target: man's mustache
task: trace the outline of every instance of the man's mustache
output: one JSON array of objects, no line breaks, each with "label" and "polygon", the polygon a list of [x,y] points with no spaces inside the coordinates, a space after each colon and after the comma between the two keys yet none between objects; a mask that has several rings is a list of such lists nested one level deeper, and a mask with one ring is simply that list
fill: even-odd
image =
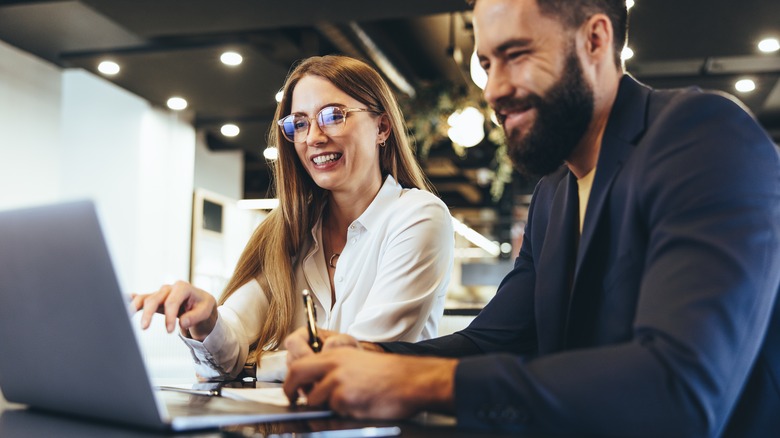
[{"label": "man's mustache", "polygon": [[543,100],[541,97],[535,94],[531,94],[522,98],[510,97],[499,99],[493,107],[498,121],[503,126],[508,113],[519,112],[525,111],[534,108],[539,107]]}]

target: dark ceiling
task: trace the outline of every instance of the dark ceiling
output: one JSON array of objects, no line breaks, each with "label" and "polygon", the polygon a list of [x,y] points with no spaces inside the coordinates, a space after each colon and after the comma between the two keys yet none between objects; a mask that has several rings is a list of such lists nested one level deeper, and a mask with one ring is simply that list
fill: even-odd
[{"label": "dark ceiling", "polygon": [[[435,85],[455,90],[474,89],[468,78],[468,59],[473,47],[469,10],[464,0],[317,0],[264,1],[256,0],[76,0],[72,1],[0,1],[0,39],[64,68],[81,68],[97,73],[97,63],[108,58],[123,66],[119,74],[108,79],[161,107],[173,94],[187,98],[198,130],[203,132],[210,150],[243,150],[245,158],[245,197],[267,197],[270,174],[262,152],[276,104],[274,98],[293,62],[317,54],[340,53],[367,59],[390,80],[394,70],[419,96]],[[761,54],[756,48],[757,41],[769,35],[780,39],[780,0],[637,0],[630,17],[629,44],[636,56],[627,62],[628,70],[641,80],[656,87],[680,87],[694,84],[735,94],[749,106],[776,141],[780,140],[780,53]],[[500,200],[490,195],[490,176],[496,165],[493,144],[487,139],[460,158],[446,140],[434,143],[423,164],[442,198],[454,209],[483,218],[497,225],[491,234],[498,240],[506,241],[514,205],[525,202],[533,183],[515,174]],[[220,54],[229,48],[242,54],[244,61],[239,67],[227,67],[219,61]],[[733,89],[736,79],[751,77],[758,87],[750,94],[739,94]],[[241,128],[240,135],[230,139],[219,134],[220,125],[231,121]],[[406,87],[393,80],[400,99],[409,99]]]}]

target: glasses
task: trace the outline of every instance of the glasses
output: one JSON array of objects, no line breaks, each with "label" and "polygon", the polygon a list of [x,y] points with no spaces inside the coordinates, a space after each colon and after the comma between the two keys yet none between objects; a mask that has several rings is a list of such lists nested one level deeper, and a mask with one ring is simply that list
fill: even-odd
[{"label": "glasses", "polygon": [[316,119],[319,127],[322,132],[329,136],[340,134],[343,130],[346,123],[347,114],[354,112],[363,112],[378,113],[370,109],[356,108],[346,108],[334,106],[328,106],[323,108],[313,117],[309,117],[299,114],[291,114],[277,121],[277,123],[280,127],[283,135],[288,141],[295,143],[305,142],[311,124],[311,120]]}]

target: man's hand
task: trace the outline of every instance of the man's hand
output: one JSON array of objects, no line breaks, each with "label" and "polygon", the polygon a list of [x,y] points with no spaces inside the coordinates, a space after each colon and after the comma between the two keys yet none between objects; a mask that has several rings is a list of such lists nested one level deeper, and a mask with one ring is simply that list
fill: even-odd
[{"label": "man's hand", "polygon": [[[322,351],[326,351],[334,348],[348,347],[370,351],[383,352],[384,350],[376,344],[360,341],[349,335],[322,329],[318,329],[318,335],[323,344]],[[309,337],[308,331],[306,327],[301,327],[288,336],[284,342],[284,347],[288,351],[287,360],[288,367],[294,361],[298,359],[314,353],[308,343]]]},{"label": "man's hand", "polygon": [[[370,351],[381,352],[385,351],[378,345],[370,342],[360,341],[349,335],[322,329],[318,329],[318,335],[323,344],[322,351],[327,351],[334,348],[349,347]],[[288,366],[297,359],[310,355],[314,353],[308,343],[309,335],[306,327],[301,327],[288,336],[284,342],[284,347],[288,351],[287,362]]]},{"label": "man's hand", "polygon": [[216,324],[218,314],[216,301],[212,295],[184,281],[179,281],[172,285],[164,285],[155,293],[139,295],[132,294],[132,304],[137,311],[142,310],[141,325],[143,329],[148,328],[154,313],[160,313],[164,315],[166,328],[169,333],[174,331],[177,316],[182,330],[198,341],[203,341],[211,332]]},{"label": "man's hand", "polygon": [[396,419],[409,417],[421,411],[432,411],[446,413],[454,413],[454,376],[457,360],[451,359],[404,356],[363,351],[353,348],[331,348],[318,354],[310,353],[290,362],[287,377],[284,383],[284,391],[293,403],[297,399],[299,390],[305,391],[309,405],[327,405],[338,414],[360,418]]}]

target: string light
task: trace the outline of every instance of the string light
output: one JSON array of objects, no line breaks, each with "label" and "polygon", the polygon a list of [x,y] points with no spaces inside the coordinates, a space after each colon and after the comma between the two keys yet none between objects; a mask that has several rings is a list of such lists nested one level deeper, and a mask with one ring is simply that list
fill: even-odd
[{"label": "string light", "polygon": [[480,143],[484,138],[484,126],[485,118],[481,111],[473,107],[468,107],[464,109],[454,112],[448,119],[449,128],[448,133],[450,140],[464,147],[471,147]]}]

